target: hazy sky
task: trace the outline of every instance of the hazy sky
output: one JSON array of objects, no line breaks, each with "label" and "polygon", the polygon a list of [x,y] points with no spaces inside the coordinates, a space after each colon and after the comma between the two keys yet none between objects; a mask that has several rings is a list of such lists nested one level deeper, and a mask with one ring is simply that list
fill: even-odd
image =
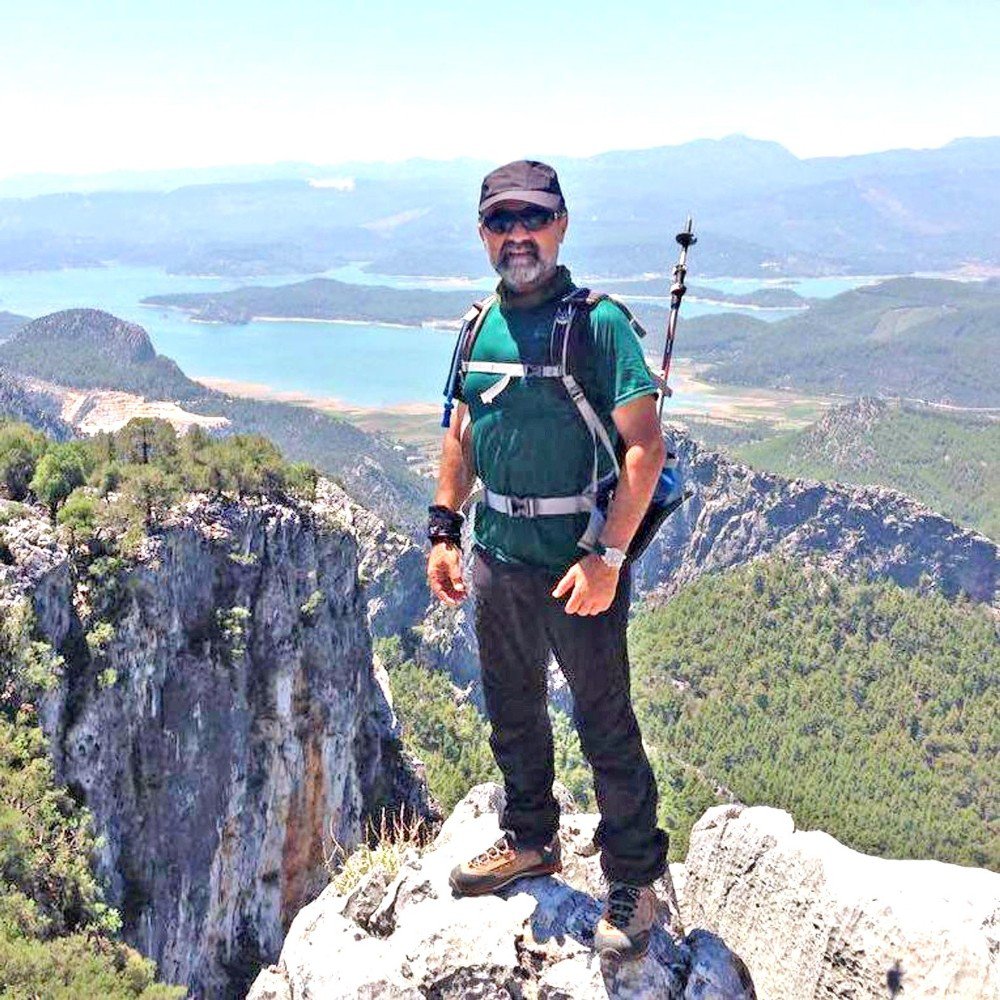
[{"label": "hazy sky", "polygon": [[275,162],[473,156],[504,159],[531,154],[585,154],[611,149],[672,144],[737,132],[779,141],[800,156],[842,154],[905,146],[938,146],[957,136],[1000,134],[1000,3],[995,0],[799,0],[795,3],[649,0],[623,4],[624,15],[608,2],[493,2],[293,0],[283,3],[248,0],[0,0],[0,175]]}]

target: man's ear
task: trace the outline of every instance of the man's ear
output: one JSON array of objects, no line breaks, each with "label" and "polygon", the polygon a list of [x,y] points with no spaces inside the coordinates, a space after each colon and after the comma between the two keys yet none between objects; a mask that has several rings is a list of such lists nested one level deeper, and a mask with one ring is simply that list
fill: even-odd
[{"label": "man's ear", "polygon": [[485,228],[482,222],[480,221],[477,227],[479,236],[484,246],[486,246],[487,242],[485,232]]},{"label": "man's ear", "polygon": [[558,232],[558,238],[560,243],[564,240],[568,226],[568,215],[564,214],[561,218],[556,221],[559,227]]}]

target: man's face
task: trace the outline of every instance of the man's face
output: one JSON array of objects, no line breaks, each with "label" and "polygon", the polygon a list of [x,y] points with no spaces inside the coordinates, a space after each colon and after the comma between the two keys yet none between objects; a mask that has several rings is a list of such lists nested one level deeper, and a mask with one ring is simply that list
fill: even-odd
[{"label": "man's face", "polygon": [[[529,291],[543,282],[554,272],[557,263],[559,247],[565,235],[568,219],[565,214],[540,229],[531,232],[519,221],[510,232],[498,234],[492,232],[480,221],[479,232],[491,264],[509,288],[515,292]],[[491,207],[489,215],[499,212],[518,212],[536,207],[520,201],[510,201]]]}]

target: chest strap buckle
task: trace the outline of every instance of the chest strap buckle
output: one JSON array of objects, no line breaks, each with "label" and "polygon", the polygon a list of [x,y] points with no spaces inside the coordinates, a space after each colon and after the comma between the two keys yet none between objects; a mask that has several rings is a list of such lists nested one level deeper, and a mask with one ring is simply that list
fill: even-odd
[{"label": "chest strap buckle", "polygon": [[515,518],[532,518],[536,516],[536,498],[528,497],[509,496],[507,499],[508,505],[508,515]]}]

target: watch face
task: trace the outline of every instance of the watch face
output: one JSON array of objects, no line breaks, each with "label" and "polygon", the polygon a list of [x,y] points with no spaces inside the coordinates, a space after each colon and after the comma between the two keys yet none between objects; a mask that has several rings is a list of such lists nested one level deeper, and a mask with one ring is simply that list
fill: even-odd
[{"label": "watch face", "polygon": [[626,560],[626,553],[621,549],[606,547],[600,558],[608,565],[614,568],[620,568]]}]

